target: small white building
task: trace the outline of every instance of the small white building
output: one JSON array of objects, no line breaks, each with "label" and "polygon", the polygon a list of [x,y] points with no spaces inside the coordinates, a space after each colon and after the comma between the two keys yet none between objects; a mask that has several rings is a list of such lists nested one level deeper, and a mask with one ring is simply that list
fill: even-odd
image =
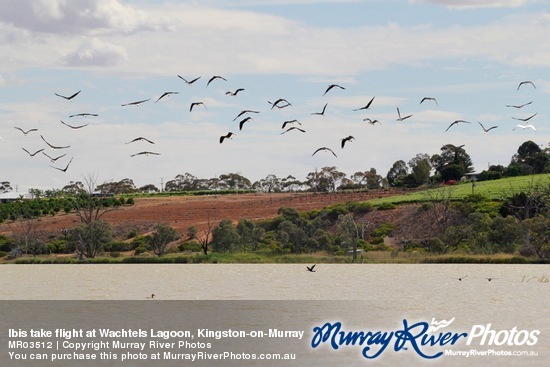
[{"label": "small white building", "polygon": [[5,203],[14,202],[23,199],[25,200],[30,198],[28,195],[17,192],[11,191],[4,193],[0,193],[0,203]]}]

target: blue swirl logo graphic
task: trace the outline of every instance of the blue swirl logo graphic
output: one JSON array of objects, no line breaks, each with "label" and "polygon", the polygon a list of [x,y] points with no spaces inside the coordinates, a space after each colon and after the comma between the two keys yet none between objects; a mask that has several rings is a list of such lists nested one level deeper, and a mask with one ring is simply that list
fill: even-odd
[{"label": "blue swirl logo graphic", "polygon": [[454,318],[448,321],[444,320],[440,322],[432,321],[432,325],[426,322],[418,322],[414,324],[410,324],[405,318],[403,321],[403,328],[393,331],[347,331],[343,329],[341,322],[336,322],[332,323],[328,322],[321,326],[315,326],[313,329],[313,335],[311,343],[311,348],[316,348],[323,344],[327,344],[335,350],[349,346],[358,346],[362,347],[361,353],[364,358],[371,359],[379,357],[389,346],[393,346],[395,352],[412,349],[420,356],[427,359],[434,359],[444,355],[442,351],[431,354],[426,350],[431,347],[453,345],[458,342],[461,338],[465,338],[469,335],[465,333],[442,332],[436,333],[435,332],[451,324],[454,320]]}]

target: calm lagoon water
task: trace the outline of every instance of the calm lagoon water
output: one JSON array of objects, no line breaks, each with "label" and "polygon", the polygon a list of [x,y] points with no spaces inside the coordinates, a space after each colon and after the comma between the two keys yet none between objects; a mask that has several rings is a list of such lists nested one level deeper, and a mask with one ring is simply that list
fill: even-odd
[{"label": "calm lagoon water", "polygon": [[[537,280],[550,274],[550,265],[536,265],[432,264],[426,265],[318,264],[314,273],[308,272],[305,265],[297,264],[159,264],[108,265],[0,265],[1,286],[0,300],[133,301],[154,302],[146,298],[154,293],[156,301],[197,301],[201,300],[242,301],[256,300],[261,302],[248,305],[248,312],[256,311],[260,314],[273,304],[274,312],[286,314],[299,325],[299,320],[315,318],[321,324],[326,320],[346,322],[357,330],[393,330],[403,327],[403,319],[411,322],[456,319],[452,325],[456,331],[469,332],[473,325],[488,325],[495,330],[540,330],[537,344],[531,347],[503,346],[499,349],[537,351],[539,357],[445,357],[445,361],[429,361],[411,356],[414,352],[401,353],[387,352],[388,356],[381,360],[393,365],[498,366],[550,366],[550,284]],[[346,365],[383,364],[352,355]],[[309,301],[320,309],[314,310],[293,301]],[[477,350],[487,350],[493,347],[477,345]],[[287,365],[310,365],[303,360],[298,364]],[[463,346],[457,349],[467,350],[472,347]]]}]

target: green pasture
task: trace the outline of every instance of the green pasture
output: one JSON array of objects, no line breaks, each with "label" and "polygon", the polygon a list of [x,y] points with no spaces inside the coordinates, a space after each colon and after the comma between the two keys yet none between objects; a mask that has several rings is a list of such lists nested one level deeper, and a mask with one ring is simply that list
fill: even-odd
[{"label": "green pasture", "polygon": [[413,193],[398,196],[394,196],[370,200],[369,202],[376,206],[383,204],[398,204],[422,202],[438,200],[449,198],[452,200],[459,200],[472,194],[481,195],[490,200],[500,201],[509,196],[524,191],[532,191],[543,188],[549,189],[550,183],[550,174],[538,174],[540,175],[521,176],[487,181],[475,182],[475,186],[472,188],[472,182],[467,182],[446,186],[442,186],[425,190],[412,192]]}]

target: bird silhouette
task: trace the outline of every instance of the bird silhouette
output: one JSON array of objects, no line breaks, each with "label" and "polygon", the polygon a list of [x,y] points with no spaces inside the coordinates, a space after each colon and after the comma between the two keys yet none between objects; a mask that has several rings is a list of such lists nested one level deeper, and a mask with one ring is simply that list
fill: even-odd
[{"label": "bird silhouette", "polygon": [[369,109],[375,98],[376,97],[372,97],[372,99],[367,103],[368,104],[364,106],[353,110],[354,111],[365,110]]},{"label": "bird silhouette", "polygon": [[489,128],[486,129],[483,124],[478,121],[478,123],[482,128],[485,134],[489,132],[489,131],[498,127],[499,126],[493,126]]},{"label": "bird silhouette", "polygon": [[491,281],[497,279],[499,278],[490,277],[485,279],[489,280],[487,281]]},{"label": "bird silhouette", "polygon": [[63,98],[70,101],[71,100],[77,96],[81,91],[79,89],[79,91],[75,93],[70,96],[66,96],[55,93],[54,94],[59,97]]},{"label": "bird silhouette", "polygon": [[202,102],[194,102],[190,104],[190,108],[189,111],[191,112],[195,106],[197,106],[201,105],[206,109],[207,109],[204,103]]},{"label": "bird silhouette", "polygon": [[155,293],[151,294],[152,295],[145,298],[147,299],[153,299],[157,296],[154,294]]},{"label": "bird silhouette", "polygon": [[517,127],[514,127],[513,131],[517,129],[515,128],[520,128],[524,130],[529,128],[535,131],[536,131],[536,128],[531,124],[525,125],[519,124],[517,125],[515,126]]},{"label": "bird silhouette", "polygon": [[38,129],[34,128],[32,128],[26,131],[19,127],[17,127],[15,126],[14,128],[21,131],[24,135],[26,135],[31,132],[34,131],[38,131]]},{"label": "bird silhouette", "polygon": [[244,124],[245,123],[253,119],[251,118],[253,117],[247,117],[245,118],[239,122],[239,130],[242,130],[242,128]]},{"label": "bird silhouette", "polygon": [[179,75],[177,75],[179,78],[183,80],[186,84],[191,85],[195,82],[201,78],[200,76],[191,80],[188,80]]},{"label": "bird silhouette", "polygon": [[226,135],[220,136],[219,141],[220,144],[224,142],[223,141],[227,138],[232,138],[233,135],[237,135],[231,132],[228,132]]},{"label": "bird silhouette", "polygon": [[506,105],[506,107],[510,107],[518,109],[520,109],[525,106],[532,104],[532,101],[530,101],[530,102],[519,105]]},{"label": "bird silhouette", "polygon": [[65,167],[66,168],[60,168],[53,166],[50,165],[50,167],[54,168],[63,172],[66,172],[74,157],[72,157],[68,163]]},{"label": "bird silhouette", "polygon": [[234,121],[238,118],[242,116],[243,114],[250,113],[259,113],[259,111],[253,110],[243,110],[232,120]]},{"label": "bird silhouette", "polygon": [[423,97],[420,102],[421,105],[424,101],[432,101],[436,103],[437,106],[438,104],[438,103],[436,99],[437,98],[431,97]]},{"label": "bird silhouette", "polygon": [[306,266],[307,270],[310,272],[315,272],[314,267],[315,269],[316,264],[315,264],[311,266]]},{"label": "bird silhouette", "polygon": [[153,152],[147,151],[141,151],[143,152],[136,153],[131,155],[130,157],[132,157],[140,155],[147,155],[145,156],[152,155],[160,155],[160,153]]},{"label": "bird silhouette", "polygon": [[75,117],[86,117],[90,116],[97,117],[98,115],[99,114],[89,113],[79,113],[77,114],[69,115],[70,118]]},{"label": "bird silhouette", "polygon": [[351,141],[355,139],[354,137],[350,135],[351,136],[346,137],[342,139],[341,140],[341,148],[343,149],[345,145],[346,142]]},{"label": "bird silhouette", "polygon": [[314,115],[324,115],[325,113],[326,108],[328,104],[329,103],[326,103],[323,108],[321,112],[316,112],[310,114]]},{"label": "bird silhouette", "polygon": [[365,121],[372,125],[375,125],[377,123],[381,124],[382,123],[378,120],[377,119],[373,120],[369,118],[366,118],[362,120]]},{"label": "bird silhouette", "polygon": [[63,122],[65,121],[60,120],[61,123],[71,128],[72,129],[79,129],[89,125],[88,123],[82,125],[74,126],[76,125],[71,125],[67,123]]},{"label": "bird silhouette", "polygon": [[345,88],[339,85],[335,84],[330,84],[326,90],[325,91],[323,95],[323,96],[331,90],[331,89],[335,88],[339,88],[343,90],[345,90]]},{"label": "bird silhouette", "polygon": [[282,125],[282,129],[283,129],[287,126],[286,125],[294,123],[299,123],[297,124],[302,125],[298,120],[294,119],[293,120],[289,120],[285,121]]},{"label": "bird silhouette", "polygon": [[445,132],[447,131],[453,126],[459,123],[470,123],[470,122],[463,120],[456,120],[450,124],[445,131]]},{"label": "bird silhouette", "polygon": [[539,113],[536,113],[526,118],[520,118],[512,117],[513,119],[525,122],[529,121],[529,120],[534,117]]},{"label": "bird silhouette", "polygon": [[40,135],[42,139],[50,148],[55,149],[63,149],[71,147],[69,146],[71,145],[67,146],[55,146],[46,141],[44,137],[41,135]]},{"label": "bird silhouette", "polygon": [[469,276],[468,275],[458,278],[454,278],[457,279],[459,281],[461,281],[465,278]]},{"label": "bird silhouette", "polygon": [[179,94],[179,92],[165,92],[154,102],[156,103],[163,98],[170,95],[175,94]]},{"label": "bird silhouette", "polygon": [[227,81],[226,79],[221,76],[214,76],[212,77],[211,77],[207,83],[207,85],[205,86],[207,86],[213,81],[217,79],[221,79],[222,80]]},{"label": "bird silhouette", "polygon": [[527,81],[523,81],[518,84],[517,89],[518,91],[522,85],[530,84],[531,85],[536,89],[536,87],[534,83],[532,81],[528,80]]},{"label": "bird silhouette", "polygon": [[134,142],[142,140],[143,141],[145,141],[151,144],[155,144],[154,142],[146,138],[142,137],[137,137],[132,140],[124,144],[129,144]]},{"label": "bird silhouette", "polygon": [[44,150],[43,148],[36,151],[37,152],[31,153],[26,149],[24,148],[21,149],[23,150],[27,153],[32,157],[33,157],[37,154],[43,151]]},{"label": "bird silhouette", "polygon": [[239,92],[244,91],[244,88],[239,88],[234,91],[235,92],[228,91],[224,94],[227,94],[225,95],[236,96]]},{"label": "bird silhouette", "polygon": [[398,117],[397,121],[403,121],[413,116],[412,114],[401,117],[403,116],[401,116],[399,108],[397,106]]},{"label": "bird silhouette", "polygon": [[[273,103],[269,101],[267,102],[272,105],[271,108],[272,110],[274,107],[278,107],[280,109],[289,106],[291,106],[291,103],[287,101],[287,100],[283,98],[279,98],[274,102]],[[282,105],[278,105],[283,102],[286,104]]]},{"label": "bird silhouette", "polygon": [[52,157],[46,153],[44,152],[42,152],[42,154],[49,158],[52,163],[56,162],[59,159],[65,156],[67,155],[65,154],[63,154],[57,157]]},{"label": "bird silhouette", "polygon": [[306,131],[300,128],[296,127],[290,127],[290,128],[282,132],[281,134],[284,134],[288,132],[293,130],[297,130],[301,132],[305,133]]},{"label": "bird silhouette", "polygon": [[132,102],[123,104],[120,105],[122,106],[129,106],[133,105],[137,106],[150,100],[152,98],[148,98],[148,99],[137,101]]},{"label": "bird silhouette", "polygon": [[312,156],[316,154],[317,152],[322,151],[322,150],[331,152],[336,158],[337,156],[334,152],[334,151],[327,147],[320,147],[322,148],[318,148],[312,155]]}]

